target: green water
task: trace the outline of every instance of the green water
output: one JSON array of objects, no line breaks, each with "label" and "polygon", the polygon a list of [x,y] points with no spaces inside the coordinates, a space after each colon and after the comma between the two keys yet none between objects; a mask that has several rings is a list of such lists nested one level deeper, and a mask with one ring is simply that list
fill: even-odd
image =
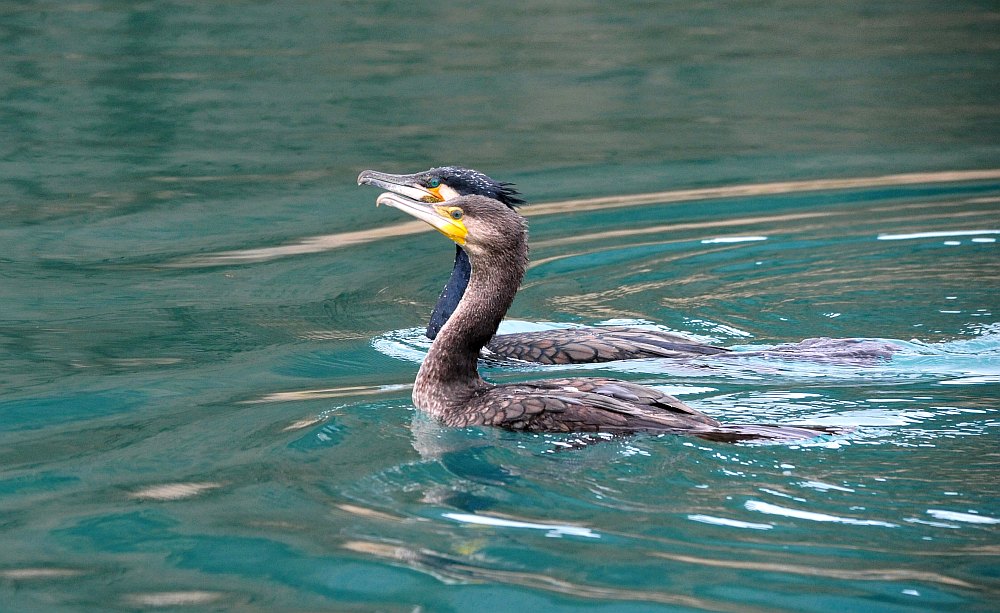
[{"label": "green water", "polygon": [[[999,14],[994,3],[606,3],[102,2],[12,2],[0,10],[0,611],[142,610],[347,611],[585,610],[860,611],[994,610],[1000,591],[1000,503],[997,402],[1000,379],[1000,207]],[[723,363],[642,361],[556,369],[488,367],[496,382],[583,371],[657,386],[723,420],[854,425],[852,433],[798,445],[735,446],[653,435],[581,446],[570,438],[442,428],[414,413],[408,391],[426,344],[419,336],[454,253],[437,233],[401,233],[402,214],[373,206],[377,191],[353,185],[362,168],[408,173],[447,163],[471,166],[518,185],[528,201],[533,262],[506,329],[621,321],[663,327],[743,350],[823,336],[887,338],[903,348],[891,361],[868,366],[742,358]],[[645,204],[546,207],[547,202],[669,191]],[[857,183],[755,187],[763,183],[854,178]]]}]

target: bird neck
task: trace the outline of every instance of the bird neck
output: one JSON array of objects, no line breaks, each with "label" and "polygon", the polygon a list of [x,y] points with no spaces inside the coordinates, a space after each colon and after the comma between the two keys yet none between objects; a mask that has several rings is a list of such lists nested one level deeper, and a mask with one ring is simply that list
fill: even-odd
[{"label": "bird neck", "polygon": [[414,387],[414,402],[420,408],[439,415],[464,404],[477,390],[486,385],[478,374],[477,365],[480,351],[494,335],[513,300],[527,268],[527,240],[523,237],[501,252],[480,254],[471,257],[471,273],[468,285],[454,312],[440,330],[420,368]]},{"label": "bird neck", "polygon": [[433,340],[456,309],[468,285],[471,273],[471,264],[468,256],[462,248],[456,245],[456,254],[452,272],[434,307],[425,333],[427,337]]}]

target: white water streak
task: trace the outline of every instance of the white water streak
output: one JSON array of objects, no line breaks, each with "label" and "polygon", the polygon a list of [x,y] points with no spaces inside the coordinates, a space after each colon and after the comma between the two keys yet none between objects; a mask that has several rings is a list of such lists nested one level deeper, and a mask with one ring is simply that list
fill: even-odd
[{"label": "white water streak", "polygon": [[929,238],[954,237],[963,236],[975,236],[991,234],[1000,234],[1000,230],[969,230],[965,231],[932,231],[903,234],[882,234],[878,236],[878,240],[905,240]]},{"label": "white water streak", "polygon": [[459,513],[444,513],[443,517],[463,523],[501,527],[530,529],[545,530],[548,537],[575,536],[590,538],[600,538],[600,535],[585,527],[568,525],[535,523],[478,515]]},{"label": "white water streak", "polygon": [[820,522],[828,522],[862,526],[898,527],[897,524],[875,520],[863,520],[826,514],[804,511],[780,506],[755,500],[749,500],[744,505],[747,510],[799,519]]}]

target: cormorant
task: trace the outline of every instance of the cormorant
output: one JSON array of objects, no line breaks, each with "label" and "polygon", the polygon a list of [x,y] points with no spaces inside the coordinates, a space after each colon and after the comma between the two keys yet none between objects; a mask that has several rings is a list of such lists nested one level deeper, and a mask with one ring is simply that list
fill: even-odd
[{"label": "cormorant", "polygon": [[760,439],[805,439],[829,432],[821,428],[761,425],[725,425],[658,390],[623,381],[601,378],[570,378],[495,385],[481,379],[477,367],[481,349],[491,340],[513,300],[528,264],[527,226],[522,216],[498,200],[476,195],[459,197],[438,203],[421,202],[397,193],[383,193],[376,203],[389,205],[427,223],[464,248],[471,262],[471,274],[465,291],[453,313],[439,331],[419,369],[412,395],[415,406],[450,426],[495,426],[518,431],[547,432],[604,432],[622,434],[638,432],[685,433],[712,440],[733,441]]},{"label": "cormorant", "polygon": [[[731,350],[706,344],[673,333],[621,326],[598,326],[496,335],[486,344],[484,355],[544,364],[584,363],[643,358],[686,358],[727,353]],[[369,170],[359,173],[358,184],[373,185],[422,202],[445,202],[464,195],[479,195],[494,199],[513,209],[525,202],[511,183],[499,182],[476,170],[452,166],[445,166],[414,174],[398,175]],[[427,337],[433,340],[457,307],[469,282],[470,274],[469,258],[461,245],[457,245],[455,261],[451,275],[436,303],[426,330]]]}]

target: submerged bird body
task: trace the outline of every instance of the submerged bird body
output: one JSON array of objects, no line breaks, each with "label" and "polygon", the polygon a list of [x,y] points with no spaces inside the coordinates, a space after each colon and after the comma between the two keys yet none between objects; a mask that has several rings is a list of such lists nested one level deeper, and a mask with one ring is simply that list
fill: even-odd
[{"label": "submerged bird body", "polygon": [[685,337],[665,332],[619,326],[601,326],[546,330],[494,336],[483,350],[485,355],[496,355],[503,358],[543,364],[566,364],[591,363],[644,358],[688,358],[726,353],[730,350],[697,342]]},{"label": "submerged bird body", "polygon": [[454,312],[441,328],[419,370],[413,389],[413,404],[450,426],[495,426],[513,430],[539,432],[605,432],[619,434],[638,432],[687,433],[714,440],[785,439],[811,438],[825,432],[821,429],[752,425],[725,425],[658,390],[626,382],[602,378],[569,378],[496,385],[483,380],[476,369],[480,352],[496,331],[513,300],[527,267],[528,255],[526,226],[519,214],[495,200],[480,196],[460,197],[441,204],[423,203],[390,192],[379,197],[378,201],[422,219],[465,248],[472,265],[469,284]]},{"label": "submerged bird body", "polygon": [[[688,358],[727,353],[731,350],[706,344],[673,333],[621,326],[583,327],[497,335],[490,339],[483,351],[485,356],[543,364],[571,364],[647,358]],[[359,175],[358,184],[370,184],[413,199],[428,202],[444,202],[466,195],[484,196],[498,201],[512,209],[525,202],[511,184],[498,182],[478,171],[459,167],[438,167],[424,172],[406,175],[397,175],[368,170]],[[469,258],[462,246],[457,246],[455,260],[451,275],[435,305],[426,332],[427,337],[433,340],[457,307],[466,290],[471,274]]]}]

